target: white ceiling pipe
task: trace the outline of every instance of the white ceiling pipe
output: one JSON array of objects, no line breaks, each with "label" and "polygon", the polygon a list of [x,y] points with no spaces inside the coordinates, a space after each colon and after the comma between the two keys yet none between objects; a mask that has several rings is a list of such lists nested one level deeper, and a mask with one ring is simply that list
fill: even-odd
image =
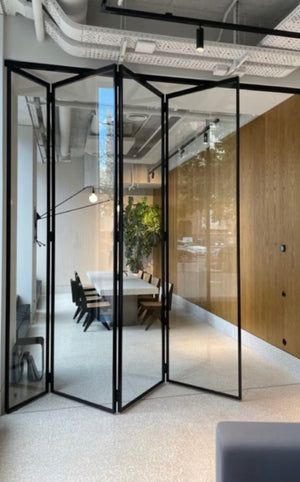
[{"label": "white ceiling pipe", "polygon": [[[71,107],[66,107],[60,106],[59,109],[60,133],[60,151],[62,158],[66,158],[70,157],[71,127]],[[59,0],[60,5],[64,11],[73,22],[80,24],[85,24],[86,21],[88,2],[87,0]]]},{"label": "white ceiling pipe", "polygon": [[65,158],[70,156],[70,145],[71,123],[71,109],[70,107],[66,107],[60,106],[59,109],[59,114],[60,136],[60,152],[62,157]]},{"label": "white ceiling pipe", "polygon": [[87,12],[88,4],[88,0],[58,0],[58,2],[64,11],[68,16],[71,20],[77,23],[82,24],[86,23]]},{"label": "white ceiling pipe", "polygon": [[37,40],[40,42],[44,41],[45,35],[44,22],[43,18],[42,1],[40,0],[32,0],[32,6],[34,22],[35,29]]}]

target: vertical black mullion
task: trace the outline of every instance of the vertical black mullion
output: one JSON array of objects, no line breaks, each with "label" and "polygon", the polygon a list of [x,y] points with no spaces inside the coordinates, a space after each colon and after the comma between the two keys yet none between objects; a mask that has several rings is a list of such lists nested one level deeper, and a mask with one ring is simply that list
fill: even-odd
[{"label": "vertical black mullion", "polygon": [[161,263],[162,291],[161,321],[162,339],[162,379],[164,382],[166,377],[165,372],[165,337],[166,315],[166,311],[167,301],[165,297],[166,295],[166,291],[165,287],[166,283],[165,274],[165,239],[166,235],[165,216],[165,209],[166,207],[165,198],[165,148],[164,142],[165,134],[164,136],[165,122],[165,107],[164,96],[161,99],[161,241],[160,245],[161,253]]},{"label": "vertical black mullion", "polygon": [[5,314],[6,318],[5,349],[5,411],[8,412],[10,408],[9,400],[10,356],[10,307],[11,285],[11,124],[12,120],[11,89],[11,70],[9,66],[7,69],[7,128],[6,146],[7,150],[6,169],[6,309]]},{"label": "vertical black mullion", "polygon": [[117,320],[118,314],[117,297],[118,283],[117,279],[118,259],[117,231],[118,229],[118,214],[117,210],[118,200],[118,165],[117,161],[118,157],[118,72],[116,66],[114,68],[114,141],[114,178],[113,197],[114,195],[113,208],[114,217],[113,226],[113,358],[112,362],[113,392],[112,398],[113,406],[113,412],[116,412],[117,398]]},{"label": "vertical black mullion", "polygon": [[165,220],[166,230],[165,249],[166,254],[165,257],[165,265],[166,263],[165,272],[166,276],[167,296],[166,325],[166,376],[167,382],[169,379],[169,352],[170,354],[169,345],[170,341],[169,336],[169,295],[169,236],[169,101],[166,95],[165,108],[165,170],[166,174],[165,197]]},{"label": "vertical black mullion", "polygon": [[[52,143],[51,162],[52,166],[51,187],[52,206],[51,213],[51,355],[50,353],[51,361],[51,391],[54,391],[54,354],[55,316],[55,193],[55,185],[56,181],[55,176],[55,162],[56,158],[55,153],[55,88],[53,87],[51,98],[52,102],[51,107],[52,126],[51,133],[51,145]],[[50,218],[50,212],[49,215]]]},{"label": "vertical black mullion", "polygon": [[121,65],[119,72],[119,90],[118,94],[119,106],[119,117],[118,121],[119,137],[119,156],[118,160],[119,186],[118,194],[119,193],[118,205],[119,213],[118,233],[119,249],[119,264],[118,279],[119,277],[118,294],[118,410],[122,411],[122,389],[123,347],[123,71]]},{"label": "vertical black mullion", "polygon": [[46,221],[47,225],[46,232],[46,352],[46,365],[45,375],[46,391],[50,390],[49,389],[49,358],[50,326],[50,279],[51,281],[50,272],[50,255],[51,257],[50,248],[50,210],[51,206],[50,202],[50,192],[51,182],[50,178],[51,170],[50,165],[51,161],[50,156],[50,134],[51,130],[50,117],[50,110],[51,106],[50,99],[51,95],[50,86],[47,86],[47,90],[46,123],[47,140],[46,165],[46,206],[47,214]]},{"label": "vertical black mullion", "polygon": [[241,323],[241,277],[240,254],[240,87],[239,78],[237,78],[236,83],[236,228],[237,250],[237,313],[238,335],[238,398],[242,400],[242,368]]}]

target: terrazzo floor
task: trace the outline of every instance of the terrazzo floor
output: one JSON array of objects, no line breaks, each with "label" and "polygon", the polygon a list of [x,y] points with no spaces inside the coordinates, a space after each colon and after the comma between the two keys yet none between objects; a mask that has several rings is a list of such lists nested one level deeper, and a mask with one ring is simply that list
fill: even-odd
[{"label": "terrazzo floor", "polygon": [[[244,347],[243,352],[243,401],[239,402],[172,384],[164,384],[122,415],[112,415],[58,396],[50,394],[9,415],[0,418],[0,482],[82,481],[141,482],[147,481],[210,482],[215,481],[215,431],[217,423],[222,420],[281,421],[300,421],[300,379],[298,375]],[[109,397],[111,390],[111,348],[112,334],[95,322],[87,333],[70,318],[73,308],[63,294],[57,299],[56,384],[64,392],[109,405]],[[170,355],[173,378],[234,393],[236,380],[236,342],[212,327],[201,322],[175,304],[170,329],[171,348]],[[125,328],[123,341],[126,354],[124,361],[124,400],[128,401],[158,380],[160,369],[159,357],[161,342],[159,325],[155,324],[147,333],[142,326]]]},{"label": "terrazzo floor", "polygon": [[221,420],[270,421],[300,421],[300,385],[255,389],[245,389],[243,403],[206,394],[194,393],[176,395],[166,387],[160,390],[160,398],[148,398],[123,414],[115,416],[87,407],[51,394],[37,401],[13,414],[0,417],[0,480],[4,482],[18,481],[23,482],[85,481],[118,482],[213,482],[215,478],[215,430],[217,422]]}]

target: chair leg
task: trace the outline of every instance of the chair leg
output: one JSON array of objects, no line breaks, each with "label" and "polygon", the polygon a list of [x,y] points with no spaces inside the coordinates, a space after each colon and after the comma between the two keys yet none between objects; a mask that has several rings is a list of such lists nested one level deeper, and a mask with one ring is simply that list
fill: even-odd
[{"label": "chair leg", "polygon": [[91,314],[89,313],[87,313],[87,315],[82,325],[84,328],[86,324],[90,318]]},{"label": "chair leg", "polygon": [[159,312],[155,311],[152,312],[152,317],[150,317],[150,321],[148,325],[146,326],[145,331],[147,331],[158,318],[159,321],[160,317]]},{"label": "chair leg", "polygon": [[142,326],[147,318],[147,316],[148,310],[144,308],[143,309],[139,315],[139,317],[141,321],[141,324]]},{"label": "chair leg", "polygon": [[77,321],[77,323],[79,323],[85,314],[86,313],[85,310],[82,310]]},{"label": "chair leg", "polygon": [[146,310],[146,312],[144,316],[141,324],[145,323],[146,322],[152,317],[153,313],[151,310]]},{"label": "chair leg", "polygon": [[73,317],[74,320],[78,315],[80,312],[80,308],[81,310],[80,306],[78,306]]},{"label": "chair leg", "polygon": [[110,327],[108,322],[106,318],[103,314],[101,316],[100,311],[100,309],[97,313],[97,320],[101,322],[104,327],[108,330],[110,330]]},{"label": "chair leg", "polygon": [[107,321],[105,320],[106,321],[101,321],[102,325],[109,331],[110,331],[110,327]]},{"label": "chair leg", "polygon": [[155,320],[155,318],[153,315],[152,318],[149,324],[146,326],[145,331],[146,331],[151,327]]},{"label": "chair leg", "polygon": [[95,319],[96,317],[95,318],[95,314],[94,312],[90,312],[89,314],[89,318],[86,322],[84,329],[84,332],[86,332],[89,327]]}]

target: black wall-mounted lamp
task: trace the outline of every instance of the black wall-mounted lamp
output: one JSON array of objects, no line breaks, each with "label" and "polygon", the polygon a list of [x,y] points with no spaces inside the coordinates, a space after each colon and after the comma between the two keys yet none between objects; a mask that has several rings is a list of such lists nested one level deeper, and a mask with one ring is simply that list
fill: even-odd
[{"label": "black wall-mounted lamp", "polygon": [[[73,212],[88,208],[93,206],[107,203],[111,201],[111,199],[103,200],[98,202],[98,197],[95,191],[95,186],[85,186],[62,201],[56,204],[55,208],[57,208],[86,190],[91,190],[89,197],[89,201],[91,204],[86,205],[62,211],[55,212],[55,216]],[[36,243],[40,246],[45,246],[45,244],[38,240],[37,235],[38,221],[42,220],[47,218],[48,212],[46,212],[41,215],[35,210],[34,216],[35,224],[35,230],[34,239]],[[50,216],[52,216],[52,209],[49,210]]]},{"label": "black wall-mounted lamp", "polygon": [[196,35],[196,50],[200,53],[204,51],[204,30],[201,26],[197,28]]}]

